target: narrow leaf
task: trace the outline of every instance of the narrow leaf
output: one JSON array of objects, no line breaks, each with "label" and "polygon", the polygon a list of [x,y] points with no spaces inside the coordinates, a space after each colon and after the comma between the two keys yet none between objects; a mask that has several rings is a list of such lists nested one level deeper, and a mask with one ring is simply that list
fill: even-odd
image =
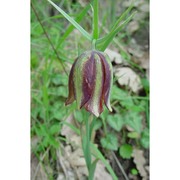
[{"label": "narrow leaf", "polygon": [[102,154],[95,145],[91,143],[91,147],[94,152],[96,157],[100,159],[104,164],[109,172],[113,178],[113,180],[118,180],[118,179],[113,170],[107,161]]},{"label": "narrow leaf", "polygon": [[70,128],[76,133],[79,135],[80,135],[80,130],[71,124],[65,121],[64,121],[60,123],[64,124]]},{"label": "narrow leaf", "polygon": [[66,19],[75,27],[81,32],[83,36],[87,38],[87,39],[91,41],[92,38],[91,38],[90,34],[86,31],[72,18],[64,11],[54,3],[50,0],[47,1],[52,4]]},{"label": "narrow leaf", "polygon": [[[75,26],[71,24],[70,26],[69,24],[69,26],[66,30],[63,36],[61,37],[60,42],[57,48],[58,50],[59,45],[61,45],[71,32],[74,30]],[[90,8],[90,7],[89,3],[79,14],[75,19],[78,24],[83,18],[87,12]]]},{"label": "narrow leaf", "polygon": [[115,30],[110,32],[106,38],[105,36],[105,39],[101,41],[101,44],[104,44],[99,48],[97,48],[101,51],[105,51],[105,50],[112,41],[113,39],[120,30],[132,19],[136,12],[132,14],[130,15],[132,16],[130,16],[117,28]]},{"label": "narrow leaf", "polygon": [[94,179],[94,174],[98,160],[97,158],[95,161],[94,159],[94,161],[91,165],[89,175],[89,179]]},{"label": "narrow leaf", "polygon": [[127,7],[127,9],[118,19],[114,24],[111,30],[112,31],[113,31],[117,28],[119,24],[126,16],[131,10],[132,9],[134,5],[132,3],[129,7],[128,9]]}]

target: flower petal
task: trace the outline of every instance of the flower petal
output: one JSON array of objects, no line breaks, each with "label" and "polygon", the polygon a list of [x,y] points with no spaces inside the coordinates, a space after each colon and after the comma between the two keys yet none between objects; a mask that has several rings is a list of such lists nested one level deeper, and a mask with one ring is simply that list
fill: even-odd
[{"label": "flower petal", "polygon": [[82,74],[84,67],[86,63],[90,57],[90,54],[87,52],[86,52],[82,54],[78,59],[75,65],[74,70],[73,78],[74,86],[75,94],[75,98],[77,102],[78,109],[82,108],[81,107],[83,96],[83,74]]},{"label": "flower petal", "polygon": [[93,52],[91,53],[94,53],[94,60],[95,64],[94,65],[94,69],[93,73],[95,74],[95,78],[93,87],[91,96],[89,100],[84,106],[86,109],[88,111],[92,113],[96,116],[98,117],[102,112],[103,111],[103,107],[102,103],[103,101],[102,97],[103,87],[104,82],[103,69],[101,61],[97,53]]},{"label": "flower petal", "polygon": [[83,88],[82,86],[83,96],[81,102],[81,109],[83,105],[84,107],[84,105],[90,98],[92,94],[93,87],[95,82],[95,66],[94,55],[95,54],[91,53],[91,57],[89,59],[85,64],[83,70]]},{"label": "flower petal", "polygon": [[71,104],[75,99],[74,88],[73,78],[74,70],[75,65],[77,61],[77,59],[76,59],[72,66],[69,77],[68,88],[69,86],[69,94],[67,100],[66,99],[65,105]]},{"label": "flower petal", "polygon": [[110,93],[113,82],[113,74],[112,65],[110,60],[108,56],[104,53],[105,54],[99,53],[98,53],[100,57],[101,61],[103,65],[103,70],[105,75],[105,79],[103,87],[103,96],[104,102],[107,108],[111,111],[112,111],[112,109],[110,103]]}]

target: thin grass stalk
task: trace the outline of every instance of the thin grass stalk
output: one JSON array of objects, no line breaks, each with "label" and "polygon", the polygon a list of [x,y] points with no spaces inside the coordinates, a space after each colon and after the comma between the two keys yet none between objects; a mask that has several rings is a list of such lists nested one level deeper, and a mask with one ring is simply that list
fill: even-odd
[{"label": "thin grass stalk", "polygon": [[53,44],[49,37],[49,36],[46,31],[39,17],[37,12],[34,7],[32,2],[31,1],[31,6],[34,12],[36,17],[42,28],[46,37],[48,40],[53,50],[57,57],[57,58],[62,66],[63,69],[67,76],[68,76],[68,72],[66,71],[65,67],[58,54],[58,53]]}]

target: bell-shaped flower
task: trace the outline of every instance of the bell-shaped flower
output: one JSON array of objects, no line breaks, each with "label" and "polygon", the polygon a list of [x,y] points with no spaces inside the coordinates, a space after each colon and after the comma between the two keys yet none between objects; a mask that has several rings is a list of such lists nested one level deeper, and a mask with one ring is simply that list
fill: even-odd
[{"label": "bell-shaped flower", "polygon": [[72,66],[69,77],[69,94],[65,104],[67,105],[72,103],[75,99],[77,102],[78,109],[79,109],[83,107],[88,111],[98,117],[103,111],[103,102],[109,110],[112,111],[112,109],[110,103],[110,94],[113,81],[113,75],[112,66],[111,62],[109,58],[104,52],[97,51],[93,50],[95,51],[87,51],[82,54],[77,58]]}]

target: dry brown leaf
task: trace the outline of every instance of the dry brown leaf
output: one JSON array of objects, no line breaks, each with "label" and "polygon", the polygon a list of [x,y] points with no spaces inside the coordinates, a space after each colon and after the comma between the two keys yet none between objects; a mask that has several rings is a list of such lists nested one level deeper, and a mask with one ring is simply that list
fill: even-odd
[{"label": "dry brown leaf", "polygon": [[140,21],[146,18],[147,17],[147,13],[139,11],[134,15],[133,20]]},{"label": "dry brown leaf", "polygon": [[[72,143],[72,144],[76,146],[80,146],[81,144],[81,140],[80,136],[77,135],[69,126],[63,125],[61,132],[62,135],[66,137],[66,139]],[[74,126],[76,126],[73,119],[73,115],[70,115],[66,120],[66,122],[72,124]]]},{"label": "dry brown leaf", "polygon": [[133,70],[128,67],[117,67],[115,71],[115,75],[118,79],[118,83],[122,86],[124,86],[124,85],[129,87],[134,93],[137,93],[141,88],[142,90],[142,86],[140,78]]},{"label": "dry brown leaf", "polygon": [[112,50],[107,48],[105,51],[108,55],[110,57],[111,61],[116,63],[117,64],[122,64],[123,63],[123,59],[121,55],[118,53]]},{"label": "dry brown leaf", "polygon": [[[51,174],[52,174],[53,171],[50,166],[44,165],[44,166],[43,168],[42,163],[39,163],[39,161],[33,153],[31,155],[31,180],[48,180],[48,178],[47,174],[48,173]],[[46,174],[45,170],[43,169],[46,169],[47,173]]]},{"label": "dry brown leaf", "polygon": [[144,52],[142,57],[138,59],[140,66],[145,69],[149,69],[149,53],[148,52]]},{"label": "dry brown leaf", "polygon": [[86,166],[86,163],[84,158],[82,149],[80,148],[79,148],[73,152],[72,153],[70,157],[70,161],[73,166]]},{"label": "dry brown leaf", "polygon": [[105,166],[101,161],[98,161],[96,168],[95,175],[95,180],[112,180],[112,178],[110,174],[106,171]]},{"label": "dry brown leaf", "polygon": [[143,179],[143,180],[147,180],[148,178],[148,176],[144,166],[146,163],[146,159],[144,158],[143,151],[138,149],[134,149],[133,152],[132,157],[133,155],[134,160],[133,160],[136,165],[136,167],[138,170],[140,174]]},{"label": "dry brown leaf", "polygon": [[145,3],[139,6],[139,10],[141,10],[143,12],[147,12],[145,13],[149,12],[149,3]]},{"label": "dry brown leaf", "polygon": [[143,56],[144,52],[145,51],[143,51],[141,46],[137,44],[137,42],[133,37],[131,40],[130,46],[128,48],[128,52],[132,54],[132,56],[134,56],[138,58],[141,58]]},{"label": "dry brown leaf", "polygon": [[[134,1],[133,5],[135,6],[133,7],[137,7],[144,3],[144,0],[137,0],[139,1]],[[123,2],[123,6],[125,7],[129,7],[132,3],[132,0],[127,0]]]},{"label": "dry brown leaf", "polygon": [[136,21],[132,21],[128,24],[127,28],[127,32],[131,34],[138,30],[139,28],[139,23]]}]

